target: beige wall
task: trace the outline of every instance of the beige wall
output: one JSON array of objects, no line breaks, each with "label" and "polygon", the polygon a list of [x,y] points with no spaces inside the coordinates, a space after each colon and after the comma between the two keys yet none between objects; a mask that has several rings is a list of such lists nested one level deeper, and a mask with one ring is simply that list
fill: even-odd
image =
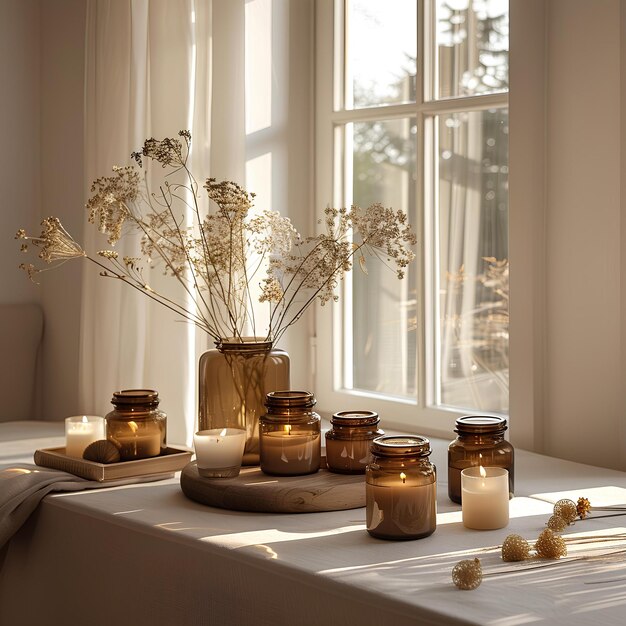
[{"label": "beige wall", "polygon": [[626,67],[623,48],[626,2],[618,0],[513,0],[511,21],[526,19],[511,41],[511,345],[511,419],[513,440],[519,445],[563,458],[626,469],[624,365],[625,319],[624,299],[626,239],[624,235],[625,199],[623,148],[623,105],[620,98],[626,84]]},{"label": "beige wall", "polygon": [[[83,135],[84,38],[86,3],[82,0],[55,0],[55,2],[41,2],[41,165],[42,215],[58,215],[68,231],[81,241],[86,218],[84,206]],[[42,281],[41,289],[45,318],[45,329],[43,349],[43,419],[57,419],[85,411],[78,404],[78,367],[82,261],[77,260],[66,264],[62,271],[48,272]]]},{"label": "beige wall", "polygon": [[40,219],[40,119],[41,104],[40,81],[40,0],[0,0],[0,135],[1,139],[0,156],[0,230],[2,237],[0,248],[1,285],[0,303],[39,302],[41,295],[40,290],[27,280],[23,272],[17,267],[22,260],[18,254],[19,244],[13,238],[18,228],[25,227],[34,230],[38,227]]},{"label": "beige wall", "polygon": [[37,233],[42,216],[59,215],[68,230],[80,237],[84,222],[82,153],[83,149],[83,66],[85,3],[81,0],[57,0],[50,2],[35,0],[0,0],[0,135],[3,139],[0,154],[0,187],[2,194],[0,225],[4,238],[0,250],[2,269],[1,302],[39,302],[44,310],[44,337],[40,361],[41,385],[40,409],[35,417],[58,419],[77,412],[78,332],[80,317],[81,262],[70,263],[60,272],[51,272],[41,277],[39,286],[31,283],[17,266],[24,259],[18,255],[19,244],[12,238],[20,226]]},{"label": "beige wall", "polygon": [[582,461],[606,462],[618,468],[623,444],[619,437],[623,374],[620,361],[620,271],[621,239],[620,172],[623,167],[620,156],[620,79],[622,75],[620,65],[620,4],[618,0],[603,0],[591,3],[584,0],[553,0],[549,6],[548,20],[547,129],[547,209],[546,230],[547,378],[549,382],[546,409],[545,446],[550,453]]}]

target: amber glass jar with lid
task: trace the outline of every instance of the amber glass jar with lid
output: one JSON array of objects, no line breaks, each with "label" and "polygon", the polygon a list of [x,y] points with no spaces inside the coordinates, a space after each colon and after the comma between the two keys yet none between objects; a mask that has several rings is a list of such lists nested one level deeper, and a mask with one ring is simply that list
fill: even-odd
[{"label": "amber glass jar with lid", "polygon": [[111,441],[119,448],[121,460],[126,461],[158,456],[166,449],[166,414],[158,408],[159,402],[158,394],[155,390],[145,389],[129,389],[115,392],[111,401],[115,408],[105,416],[107,439]]},{"label": "amber glass jar with lid", "polygon": [[366,471],[366,527],[371,536],[383,539],[400,540],[417,539],[428,536],[436,530],[436,467],[427,459],[431,452],[429,439],[421,436],[382,436],[373,440],[371,448],[373,458]]},{"label": "amber glass jar with lid", "polygon": [[342,411],[334,414],[331,419],[331,428],[326,434],[326,454],[327,466],[330,471],[338,473],[353,474],[365,473],[366,467],[371,462],[371,442],[377,437],[384,435],[384,431],[378,429],[379,417],[377,413],[370,411]]},{"label": "amber glass jar with lid", "polygon": [[454,502],[461,504],[461,471],[466,468],[474,466],[493,467],[500,467],[508,470],[509,480],[509,497],[513,498],[514,488],[514,447],[503,437],[507,427],[507,418],[496,416],[467,415],[457,419],[455,431],[458,437],[448,447],[448,496]]},{"label": "amber glass jar with lid", "polygon": [[314,394],[306,391],[276,391],[266,394],[266,412],[259,421],[260,467],[263,472],[274,475],[292,476],[310,474],[319,471],[321,455],[321,418],[313,409],[316,403]]}]

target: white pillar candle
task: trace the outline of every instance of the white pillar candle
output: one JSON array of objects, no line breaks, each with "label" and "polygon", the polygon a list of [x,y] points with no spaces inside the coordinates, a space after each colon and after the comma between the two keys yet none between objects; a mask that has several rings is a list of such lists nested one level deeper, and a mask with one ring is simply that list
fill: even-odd
[{"label": "white pillar candle", "polygon": [[103,417],[81,415],[83,416],[74,416],[66,418],[65,423],[66,446],[65,451],[67,456],[82,458],[85,448],[94,441],[105,439],[105,423]]},{"label": "white pillar candle", "polygon": [[509,519],[509,499],[508,470],[498,467],[486,467],[478,466],[464,469],[461,473],[462,507],[462,519],[465,527],[473,529],[485,530],[502,528],[508,525]]},{"label": "white pillar candle", "polygon": [[240,470],[246,438],[246,431],[242,429],[224,428],[198,431],[194,436],[194,444],[196,455],[198,471],[201,476],[215,478],[221,478],[236,477]]}]

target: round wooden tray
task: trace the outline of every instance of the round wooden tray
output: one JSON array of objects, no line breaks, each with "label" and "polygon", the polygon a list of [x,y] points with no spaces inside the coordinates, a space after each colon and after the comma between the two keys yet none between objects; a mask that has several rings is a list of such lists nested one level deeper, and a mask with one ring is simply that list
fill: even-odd
[{"label": "round wooden tray", "polygon": [[365,506],[365,475],[347,475],[332,473],[324,469],[312,475],[289,477],[270,476],[265,474],[257,467],[242,468],[240,475],[236,478],[222,479],[213,479],[200,477],[195,461],[186,465],[182,471],[180,480],[183,493],[189,498],[200,503],[216,507],[233,510],[262,512],[299,513],[331,511],[357,508]]}]

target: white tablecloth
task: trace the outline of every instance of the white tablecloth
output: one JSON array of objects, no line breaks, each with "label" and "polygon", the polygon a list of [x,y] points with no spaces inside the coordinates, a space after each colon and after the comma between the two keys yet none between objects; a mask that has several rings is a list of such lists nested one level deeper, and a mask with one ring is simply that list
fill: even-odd
[{"label": "white tablecloth", "polygon": [[[610,625],[626,622],[626,555],[597,560],[576,561],[525,571],[526,563],[503,564],[495,547],[513,531],[533,540],[544,527],[556,498],[586,496],[597,506],[607,503],[626,505],[626,474],[516,451],[516,496],[511,502],[510,527],[496,531],[469,531],[461,525],[459,507],[447,500],[446,442],[433,440],[433,460],[439,469],[438,526],[432,537],[410,542],[389,542],[370,538],[364,527],[365,510],[293,515],[244,513],[211,508],[190,501],[181,493],[177,478],[155,483],[46,497],[35,514],[0,554],[0,624],[10,626],[42,624],[93,625],[247,625],[402,626],[412,624],[475,624],[501,626],[524,624]],[[63,445],[63,438],[41,438],[36,424],[0,424],[0,464],[31,460],[35,448]],[[456,590],[449,575],[456,561],[479,556],[488,574],[480,588],[470,592]],[[626,516],[580,521],[567,533],[626,532]],[[597,544],[605,552],[612,547]]]}]

